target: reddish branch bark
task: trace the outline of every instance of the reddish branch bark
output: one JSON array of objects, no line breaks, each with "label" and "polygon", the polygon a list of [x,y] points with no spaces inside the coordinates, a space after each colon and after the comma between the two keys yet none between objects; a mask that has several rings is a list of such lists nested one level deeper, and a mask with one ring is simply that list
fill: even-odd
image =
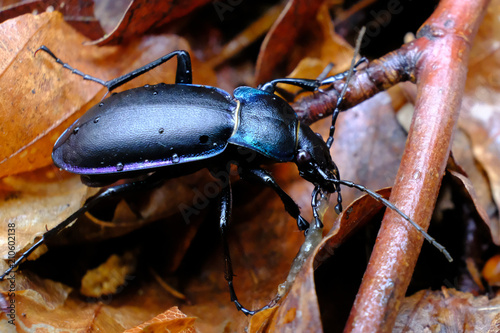
[{"label": "reddish branch bark", "polygon": [[[378,93],[387,89],[400,82],[407,81],[415,82],[415,67],[422,53],[420,39],[405,45],[399,49],[388,54],[376,60],[371,61],[367,67],[356,72],[351,79],[340,109],[344,110],[348,109],[356,105]],[[336,106],[338,96],[341,92],[345,83],[345,80],[339,80],[333,84],[332,88],[325,93],[317,93],[313,96],[304,98],[292,105],[302,123],[309,124],[313,123],[318,120],[331,115]]]},{"label": "reddish branch bark", "polygon": [[[418,84],[418,93],[415,111],[405,150],[392,192],[390,200],[427,230],[437,197],[450,149],[452,135],[458,118],[465,82],[470,48],[489,1],[443,0],[432,15],[419,30],[418,39],[374,62],[366,70],[356,73],[342,109],[351,106],[400,81],[410,80]],[[424,238],[397,214],[388,210],[385,215],[373,252],[344,332],[390,332],[393,328],[400,305],[408,287]],[[312,122],[328,114],[327,109],[334,110],[335,98],[343,83],[339,82],[329,94],[316,96],[316,101],[308,100],[294,106],[304,122]]]}]

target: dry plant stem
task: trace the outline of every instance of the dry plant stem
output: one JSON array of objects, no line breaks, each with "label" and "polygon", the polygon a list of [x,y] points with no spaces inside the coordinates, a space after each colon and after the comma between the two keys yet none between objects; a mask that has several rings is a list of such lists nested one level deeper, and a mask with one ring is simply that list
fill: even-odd
[{"label": "dry plant stem", "polygon": [[[418,39],[379,59],[371,62],[367,68],[356,73],[351,80],[341,108],[347,109],[400,82],[409,80],[418,84],[418,93],[415,111],[405,150],[392,192],[390,201],[415,220],[423,229],[427,230],[449,154],[452,135],[458,116],[466,77],[468,57],[472,41],[488,5],[489,0],[442,0],[436,10],[419,31]],[[357,297],[344,332],[390,332],[394,324],[399,308],[411,278],[423,241],[422,236],[396,213],[387,211]],[[327,116],[335,109],[337,98],[344,85],[344,81],[337,81],[327,93],[318,93],[311,97],[304,98],[294,105],[300,121],[309,124]]]},{"label": "dry plant stem", "polygon": [[[419,40],[413,44],[421,50],[415,66],[415,70],[418,93],[415,111],[405,150],[390,200],[427,230],[449,154],[452,135],[459,113],[466,77],[468,58],[471,44],[489,1],[444,0],[419,31]],[[390,332],[394,325],[398,310],[407,288],[423,242],[423,237],[393,211],[387,211],[385,216],[369,263],[344,332]],[[443,257],[443,264],[447,263]]]},{"label": "dry plant stem", "polygon": [[[417,40],[413,43],[408,44],[378,59],[371,61],[367,67],[356,72],[352,77],[340,109],[345,110],[354,106],[380,92],[389,88],[400,82],[415,80],[415,65],[421,55],[421,49],[417,44],[422,41]],[[336,108],[338,96],[341,92],[345,84],[345,80],[339,80],[333,84],[332,89],[326,91],[326,93],[316,93],[312,96],[303,98],[293,105],[293,107],[302,123],[309,124],[326,117],[332,114],[332,111]]]}]

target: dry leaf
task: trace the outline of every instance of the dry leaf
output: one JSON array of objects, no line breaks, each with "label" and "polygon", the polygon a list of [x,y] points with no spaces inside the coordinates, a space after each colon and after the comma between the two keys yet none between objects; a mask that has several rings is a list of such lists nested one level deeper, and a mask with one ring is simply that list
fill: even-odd
[{"label": "dry leaf", "polygon": [[194,327],[194,323],[196,318],[189,317],[183,313],[176,307],[172,307],[163,313],[151,319],[132,329],[127,330],[123,333],[156,333],[167,332],[192,333],[196,332]]},{"label": "dry leaf", "polygon": [[67,23],[89,38],[95,39],[99,38],[104,34],[100,24],[94,16],[94,1],[65,0],[61,1],[57,0],[48,1],[38,0],[5,0],[0,6],[0,22],[25,14],[34,13],[42,13],[47,10],[49,12],[56,10],[62,13]]},{"label": "dry leaf", "polygon": [[[85,111],[99,102],[104,95],[105,88],[93,82],[87,82],[58,65],[52,58],[42,52],[34,56],[35,50],[42,45],[48,46],[59,57],[81,71],[92,75],[98,72],[101,79],[111,79],[135,69],[176,49],[188,49],[187,44],[180,38],[173,36],[158,36],[145,39],[139,44],[130,44],[126,47],[113,47],[81,46],[84,38],[68,26],[57,13],[46,13],[35,16],[28,14],[0,24],[0,36],[16,36],[12,38],[2,38],[10,42],[6,47],[12,52],[6,52],[4,58],[0,60],[0,70],[2,74],[0,81],[0,89],[5,93],[0,108],[0,123],[2,146],[0,153],[1,177],[31,170],[52,164],[50,156],[53,145],[58,136]],[[171,63],[138,78],[124,88],[148,83],[173,82],[175,64]],[[21,74],[24,78],[21,85],[12,85]],[[63,46],[59,41],[61,35],[66,36]]]},{"label": "dry leaf", "polygon": [[147,31],[184,16],[199,7],[208,3],[208,0],[193,0],[174,3],[166,2],[157,0],[151,1],[131,0],[126,11],[118,24],[113,31],[102,38],[91,43],[93,44],[102,45],[119,44],[130,39],[135,36],[139,36]]},{"label": "dry leaf", "polygon": [[[0,203],[0,223],[6,226],[10,224],[14,232],[15,242],[15,251],[18,252],[32,244],[35,238],[39,237],[48,230],[52,228],[82,206],[86,199],[95,192],[95,189],[90,189],[82,185],[78,177],[59,172],[55,167],[47,167],[29,175],[7,177],[2,179],[0,185],[2,192]],[[9,252],[7,232],[7,228],[1,228],[0,233],[0,254],[3,258],[7,258]]]},{"label": "dry leaf", "polygon": [[[121,332],[134,326],[141,332],[192,327],[196,315],[196,328],[201,331],[244,331],[249,320],[236,310],[229,298],[228,288],[223,276],[223,259],[218,232],[218,216],[213,200],[202,200],[202,208],[187,221],[178,206],[196,207],[211,177],[203,173],[172,180],[149,194],[133,193],[124,200],[84,218],[58,237],[59,244],[69,243],[73,246],[54,249],[18,273],[18,331],[32,331],[40,324],[52,330]],[[96,83],[88,82],[64,69],[44,53],[33,54],[37,47],[44,43],[65,61],[86,73],[105,79],[114,78],[178,48],[190,50],[186,41],[176,36],[146,37],[122,46],[100,48],[80,45],[86,40],[67,27],[58,14],[44,14],[39,16],[27,15],[6,22],[0,26],[9,52],[0,53],[0,85],[5,103],[0,106],[3,142],[0,158],[2,176],[11,175],[49,165],[52,146],[59,133],[83,112],[102,98],[105,90]],[[243,181],[234,183],[233,220],[229,239],[236,276],[234,282],[241,303],[253,309],[267,304],[286,275],[293,258],[303,240],[294,220],[284,210],[282,203],[272,191]],[[380,95],[340,116],[332,152],[343,179],[353,180],[375,190],[392,184],[406,136],[395,120],[391,101],[387,94]],[[265,75],[281,70],[274,67],[273,60],[286,60],[287,71],[301,61],[293,77],[315,78],[329,62],[336,62],[335,71],[345,70],[353,53],[334,33],[327,8],[315,9],[318,4],[289,2],[289,8],[303,9],[309,14],[295,18],[291,10],[282,14],[282,19],[267,38],[276,42],[266,44],[259,56],[269,67],[262,70]],[[89,195],[76,177],[68,178],[48,168],[37,173],[3,178],[1,210],[3,220],[20,219],[18,248],[23,247],[78,207]],[[264,331],[292,328],[298,330],[330,330],[333,321],[342,326],[343,316],[354,296],[347,293],[334,298],[323,289],[325,279],[343,290],[349,287],[332,278],[345,277],[358,281],[363,272],[351,278],[361,264],[350,262],[335,268],[334,276],[318,270],[315,277],[311,261],[298,277],[291,291],[277,307],[252,317],[250,331]],[[136,244],[141,247],[136,274],[116,295],[83,301],[77,291],[79,286],[68,280],[66,285],[37,278],[35,274],[75,275],[94,266],[91,258],[97,252],[102,263],[110,255],[103,252],[128,249]],[[333,213],[329,213],[324,223],[332,230],[325,242],[322,252],[315,256],[316,264],[328,265],[333,249],[336,255],[344,249],[346,242],[363,223],[369,223],[382,206],[365,197],[347,206],[360,192],[342,188],[346,210],[333,229]],[[472,139],[475,155],[491,181],[492,191],[496,191],[495,119],[475,111],[465,131]],[[279,165],[271,168],[277,181],[299,204],[304,215],[310,220],[311,184],[299,178],[295,165]],[[108,39],[116,42],[162,24],[160,7],[144,12],[147,6],[136,1],[132,5],[138,11],[125,14],[131,21],[125,20]],[[124,89],[148,83],[173,82],[175,64],[174,60],[150,74],[128,83]],[[193,58],[194,83],[218,86],[213,69]],[[464,296],[447,290],[448,303],[435,303],[447,325],[452,326],[445,308],[464,301]],[[186,301],[173,298],[148,272],[152,267],[162,279],[186,295]],[[172,308],[152,321],[146,320],[178,304],[189,317],[163,321]],[[165,4],[172,11],[166,21],[195,8],[203,2],[187,2],[183,8]],[[290,44],[302,31],[305,23],[315,31],[304,45]],[[480,317],[482,327],[491,328],[500,321],[489,316]],[[493,89],[486,94],[487,111],[495,108]],[[330,119],[313,127],[326,137]],[[237,78],[240,72],[229,65],[225,69],[225,77]],[[218,40],[208,31],[197,31],[201,39]],[[486,70],[481,82],[495,83]],[[150,20],[136,21],[143,14],[157,17]],[[467,302],[474,305],[485,301],[467,297]],[[467,189],[471,186],[461,174],[459,178]],[[311,12],[317,13],[316,19],[304,20]],[[494,55],[492,43],[482,43]],[[29,212],[25,218],[14,206]],[[203,45],[197,46],[196,54],[203,53]],[[288,52],[278,57],[284,44]],[[482,110],[483,101],[473,108]],[[292,22],[292,30],[282,29]],[[490,311],[493,301],[484,306]],[[23,274],[31,270],[28,280]],[[418,316],[426,311],[418,309]]]},{"label": "dry leaf", "polygon": [[393,332],[417,332],[434,331],[438,332],[453,331],[490,332],[495,332],[498,324],[498,316],[500,312],[500,297],[489,300],[486,296],[475,297],[469,293],[465,293],[452,289],[443,288],[441,291],[435,291],[423,290],[410,297],[407,297],[401,306]]},{"label": "dry leaf", "polygon": [[491,188],[491,193],[496,207],[489,208],[487,212],[490,218],[490,227],[493,239],[496,244],[500,244],[500,220],[495,212],[500,206],[500,148],[500,143],[498,139],[500,130],[500,112],[498,99],[500,88],[498,79],[500,72],[496,59],[500,53],[498,46],[498,33],[500,26],[497,17],[500,10],[500,2],[495,1],[488,7],[488,11],[475,39],[471,53],[468,76],[459,125],[467,135],[471,142],[474,157],[486,174]]},{"label": "dry leaf", "polygon": [[[307,26],[313,19],[317,13],[323,1],[315,1],[290,0],[287,4],[280,16],[268,33],[262,45],[257,62],[256,82],[261,83],[272,79],[273,73],[279,63],[287,58],[289,62],[291,57],[290,50],[293,50],[292,45],[296,45],[299,37],[307,31],[315,30]],[[296,62],[292,65],[292,69],[298,63]]]}]

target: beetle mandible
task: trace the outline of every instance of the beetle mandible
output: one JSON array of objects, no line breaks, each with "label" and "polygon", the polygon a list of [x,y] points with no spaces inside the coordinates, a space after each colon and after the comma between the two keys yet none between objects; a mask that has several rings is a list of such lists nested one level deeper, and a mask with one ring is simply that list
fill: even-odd
[{"label": "beetle mandible", "polygon": [[[272,188],[282,200],[286,210],[297,222],[299,230],[306,231],[310,225],[301,215],[298,206],[261,165],[271,163],[295,162],[301,177],[315,185],[311,202],[316,225],[321,225],[317,209],[317,197],[323,193],[337,193],[337,213],[342,210],[340,185],[352,187],[364,192],[396,211],[415,227],[434,245],[448,256],[447,251],[406,215],[384,198],[361,185],[340,179],[338,169],[331,156],[329,149],[333,140],[333,130],[326,142],[306,125],[300,123],[293,109],[286,101],[274,94],[277,83],[293,85],[308,91],[316,91],[322,86],[347,77],[347,71],[323,80],[286,78],[273,80],[256,88],[240,87],[235,89],[232,96],[219,88],[192,84],[191,60],[188,52],[181,50],[172,52],[138,69],[110,81],[105,81],[80,72],[62,61],[44,45],[35,52],[44,51],[64,67],[87,80],[99,83],[110,91],[164,63],[173,58],[178,58],[175,84],[148,85],[128,90],[112,95],[90,109],[64,132],[55,144],[52,155],[55,165],[70,172],[81,175],[82,182],[89,186],[102,187],[126,178],[130,182],[110,187],[87,201],[82,207],[65,220],[44,234],[41,239],[19,257],[0,278],[2,280],[47,239],[55,235],[77,218],[107,197],[117,195],[131,190],[155,186],[167,179],[189,174],[207,167],[214,175],[230,161],[237,161],[240,177],[259,182]],[[231,300],[245,314],[255,314],[240,304],[233,288],[233,274],[227,240],[227,235],[231,212],[231,185],[227,181],[218,196],[220,212],[220,229],[224,245],[225,267],[225,278],[228,282]],[[242,158],[252,152],[252,158]]]}]

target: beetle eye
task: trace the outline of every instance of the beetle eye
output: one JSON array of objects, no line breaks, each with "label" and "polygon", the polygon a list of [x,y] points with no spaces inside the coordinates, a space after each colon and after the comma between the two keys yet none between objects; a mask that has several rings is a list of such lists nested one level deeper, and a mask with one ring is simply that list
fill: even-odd
[{"label": "beetle eye", "polygon": [[303,150],[299,150],[297,154],[296,159],[298,164],[303,164],[308,162],[311,160],[311,156],[308,151]]}]

